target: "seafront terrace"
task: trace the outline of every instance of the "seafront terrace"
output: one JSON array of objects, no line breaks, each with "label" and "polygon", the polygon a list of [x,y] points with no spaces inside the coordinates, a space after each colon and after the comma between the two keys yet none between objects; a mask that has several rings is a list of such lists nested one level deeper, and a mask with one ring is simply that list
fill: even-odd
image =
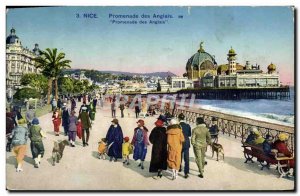
[{"label": "seafront terrace", "polygon": [[[211,158],[211,151],[209,147],[206,154],[208,163],[205,168],[204,179],[199,178],[194,156],[193,149],[190,147],[190,177],[187,179],[183,178],[183,173],[179,173],[179,177],[176,181],[171,180],[171,172],[164,171],[162,179],[156,180],[151,177],[155,175],[148,172],[150,162],[152,145],[148,146],[148,151],[145,162],[145,169],[141,170],[130,156],[130,165],[125,167],[120,159],[118,162],[109,162],[109,160],[99,160],[97,156],[97,148],[99,139],[104,138],[111,123],[111,117],[110,104],[106,102],[103,108],[97,108],[96,118],[91,131],[89,146],[83,148],[81,141],[77,137],[76,148],[66,147],[63,157],[60,163],[52,167],[51,160],[52,149],[54,141],[67,139],[65,135],[55,136],[53,132],[53,125],[51,119],[51,113],[44,115],[39,118],[42,129],[47,133],[47,137],[44,141],[45,151],[45,155],[41,162],[41,166],[37,169],[33,167],[33,161],[31,157],[30,144],[29,141],[24,166],[24,171],[20,173],[15,172],[15,167],[16,161],[11,151],[6,154],[6,185],[8,190],[151,190],[240,190],[290,190],[294,189],[294,177],[280,178],[275,166],[268,169],[260,170],[259,162],[249,163],[245,163],[242,146],[240,138],[226,132],[220,134],[218,143],[222,144],[225,152],[225,160],[216,161],[216,157]],[[120,118],[120,111],[117,109],[117,116],[123,131],[123,136],[129,136],[132,140],[133,130],[136,126],[136,119],[133,111],[129,110],[129,117],[126,112],[124,118]],[[145,118],[145,125],[151,131],[154,126],[157,116]],[[194,114],[186,114],[193,128],[196,125],[193,123]],[[81,103],[77,103],[78,110]],[[208,117],[212,114],[205,113]],[[63,132],[62,126],[60,131]]]}]

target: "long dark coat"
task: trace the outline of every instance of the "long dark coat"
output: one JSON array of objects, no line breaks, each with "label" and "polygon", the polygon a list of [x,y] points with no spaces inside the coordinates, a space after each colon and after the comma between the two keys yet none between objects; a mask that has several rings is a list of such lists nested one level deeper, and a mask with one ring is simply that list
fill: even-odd
[{"label": "long dark coat", "polygon": [[150,142],[153,144],[149,172],[158,172],[159,169],[166,170],[167,168],[167,141],[166,128],[164,127],[155,127],[151,132],[151,133],[149,137]]},{"label": "long dark coat", "polygon": [[108,146],[113,142],[114,142],[111,147],[110,147],[108,152],[108,156],[116,158],[122,158],[122,151],[123,135],[121,127],[119,125],[116,127],[115,127],[112,125],[111,125],[107,133],[106,137]]}]

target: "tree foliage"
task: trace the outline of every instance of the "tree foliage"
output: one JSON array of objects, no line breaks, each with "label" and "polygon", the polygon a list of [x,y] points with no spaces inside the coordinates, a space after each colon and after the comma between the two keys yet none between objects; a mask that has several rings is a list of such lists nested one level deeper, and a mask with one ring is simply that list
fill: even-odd
[{"label": "tree foliage", "polygon": [[18,89],[16,93],[14,95],[14,99],[21,100],[32,98],[40,98],[40,92],[33,88],[21,88],[23,89]]},{"label": "tree foliage", "polygon": [[47,79],[44,75],[40,74],[32,73],[27,73],[23,75],[20,81],[21,85],[25,86],[29,86],[36,89],[39,93],[40,92],[46,93],[47,89],[47,84],[48,80]]}]

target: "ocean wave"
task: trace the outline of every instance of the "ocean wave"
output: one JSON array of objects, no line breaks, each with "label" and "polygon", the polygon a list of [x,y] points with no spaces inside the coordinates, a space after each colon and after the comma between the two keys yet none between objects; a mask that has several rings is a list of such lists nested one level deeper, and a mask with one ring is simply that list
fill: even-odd
[{"label": "ocean wave", "polygon": [[202,108],[207,110],[219,112],[232,115],[244,117],[252,119],[257,120],[278,124],[290,126],[294,126],[294,115],[281,115],[270,113],[253,113],[245,111],[235,110],[226,108],[222,108],[210,105],[198,105],[199,108]]}]

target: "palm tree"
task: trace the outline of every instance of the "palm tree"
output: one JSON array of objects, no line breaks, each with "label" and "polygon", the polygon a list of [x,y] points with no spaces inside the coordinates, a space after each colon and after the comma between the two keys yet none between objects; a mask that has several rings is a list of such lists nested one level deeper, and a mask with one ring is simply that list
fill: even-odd
[{"label": "palm tree", "polygon": [[48,81],[48,92],[47,94],[48,98],[47,102],[49,105],[50,101],[50,97],[52,90],[52,83],[54,79],[55,85],[55,95],[56,101],[58,98],[58,85],[57,83],[58,77],[63,69],[72,67],[69,65],[71,61],[65,59],[65,53],[61,52],[62,53],[57,53],[57,48],[51,49],[47,48],[46,51],[41,51],[41,55],[34,59],[36,64],[35,63],[36,68],[41,68],[42,70],[42,74],[47,77]]}]

